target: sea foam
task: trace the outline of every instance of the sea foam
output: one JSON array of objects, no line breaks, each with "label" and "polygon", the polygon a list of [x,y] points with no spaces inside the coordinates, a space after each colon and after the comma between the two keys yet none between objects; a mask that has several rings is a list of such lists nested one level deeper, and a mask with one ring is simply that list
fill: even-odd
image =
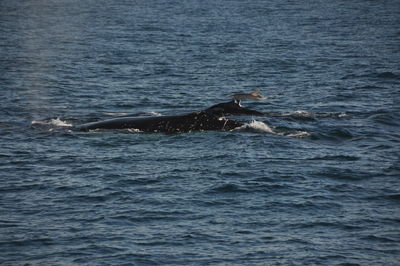
[{"label": "sea foam", "polygon": [[37,121],[35,120],[30,123],[33,125],[46,125],[60,127],[72,127],[73,125],[65,121],[63,121],[59,118],[55,118],[57,119],[51,119],[47,121]]}]

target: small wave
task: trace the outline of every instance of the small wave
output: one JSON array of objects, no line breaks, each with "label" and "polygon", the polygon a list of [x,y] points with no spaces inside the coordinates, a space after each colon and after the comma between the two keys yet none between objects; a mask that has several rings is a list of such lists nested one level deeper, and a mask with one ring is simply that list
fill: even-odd
[{"label": "small wave", "polygon": [[15,220],[9,220],[11,221],[5,220],[0,220],[0,228],[2,228],[17,227],[19,223],[19,222]]},{"label": "small wave", "polygon": [[335,168],[331,167],[333,168],[328,168],[323,171],[314,174],[318,177],[321,178],[321,177],[326,178],[345,181],[354,182],[364,180],[370,178],[374,176],[372,173],[366,172],[355,171],[351,169],[345,169]]},{"label": "small wave", "polygon": [[248,192],[248,191],[235,184],[227,183],[229,184],[225,184],[215,187],[214,187],[207,192],[211,193],[233,193],[244,192]]},{"label": "small wave", "polygon": [[375,76],[379,78],[395,79],[399,79],[400,77],[400,75],[397,75],[391,72],[384,72],[380,73],[377,73]]},{"label": "small wave", "polygon": [[330,112],[326,113],[316,113],[315,116],[317,118],[350,118],[351,116],[351,115],[344,112],[338,113],[333,112]]},{"label": "small wave", "polygon": [[346,129],[341,129],[337,128],[339,129],[333,129],[326,133],[321,133],[323,132],[312,134],[312,138],[316,140],[324,140],[337,141],[346,140],[354,138],[353,134],[351,134],[351,132]]},{"label": "small wave", "polygon": [[368,241],[371,241],[385,243],[397,243],[397,240],[388,236],[383,236],[371,235],[367,235],[369,236],[365,236],[362,238]]},{"label": "small wave", "polygon": [[365,74],[358,75],[356,74],[349,74],[343,77],[342,79],[346,79],[361,78],[370,78],[389,79],[400,79],[400,75],[396,74],[392,72],[387,71],[385,72],[377,72]]},{"label": "small wave", "polygon": [[385,125],[391,126],[395,126],[399,125],[396,118],[394,114],[384,113],[386,114],[376,114],[369,117],[369,118],[378,123]]},{"label": "small wave", "polygon": [[396,193],[394,194],[381,195],[373,196],[366,197],[366,199],[371,200],[389,200],[399,202],[400,200],[400,194],[398,193]]},{"label": "small wave", "polygon": [[355,161],[359,160],[359,157],[347,155],[328,155],[324,156],[320,156],[311,158],[308,160],[319,160],[338,161]]},{"label": "small wave", "polygon": [[284,134],[285,136],[299,138],[305,138],[311,136],[311,133],[306,131],[297,131],[297,132],[286,134]]},{"label": "small wave", "polygon": [[330,132],[331,135],[335,137],[347,139],[353,138],[353,135],[350,133],[351,132],[345,129],[335,129]]},{"label": "small wave", "polygon": [[47,121],[37,121],[35,120],[30,123],[33,125],[43,125],[59,127],[72,127],[73,125],[65,121],[63,121],[59,118],[55,118],[57,119],[51,119]]},{"label": "small wave", "polygon": [[306,111],[302,110],[298,110],[296,111],[285,113],[283,113],[283,116],[290,116],[294,115],[303,116],[313,116],[315,115],[311,112]]}]

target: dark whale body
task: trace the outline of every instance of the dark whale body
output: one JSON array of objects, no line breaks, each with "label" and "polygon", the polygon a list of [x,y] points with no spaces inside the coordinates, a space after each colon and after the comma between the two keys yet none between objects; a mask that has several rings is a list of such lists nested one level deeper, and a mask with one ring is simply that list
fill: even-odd
[{"label": "dark whale body", "polygon": [[78,126],[77,129],[81,131],[86,131],[100,129],[134,129],[143,132],[152,132],[175,133],[196,131],[217,130],[228,131],[243,125],[242,123],[226,118],[225,115],[263,115],[263,113],[242,107],[238,101],[232,101],[225,103],[217,104],[207,109],[200,111],[182,115],[163,116],[151,117],[131,117],[129,116],[105,120],[103,121],[89,123]]}]

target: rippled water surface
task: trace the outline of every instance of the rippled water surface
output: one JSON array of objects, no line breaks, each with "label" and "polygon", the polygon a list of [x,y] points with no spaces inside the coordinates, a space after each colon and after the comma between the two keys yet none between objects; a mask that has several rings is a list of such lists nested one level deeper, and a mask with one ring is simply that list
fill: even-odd
[{"label": "rippled water surface", "polygon": [[[62,264],[115,265],[398,265],[400,260],[400,122],[400,5],[398,1],[235,1],[91,1],[63,0],[57,1],[1,0],[0,8],[0,263],[6,265],[58,265]],[[268,101],[243,101],[246,107],[267,113],[266,117],[238,117],[245,125],[243,129],[227,132],[196,132],[180,134],[144,134],[131,131],[75,132],[72,126],[132,113],[151,115],[179,114],[203,109],[223,101],[232,93],[249,92],[259,88]]]}]

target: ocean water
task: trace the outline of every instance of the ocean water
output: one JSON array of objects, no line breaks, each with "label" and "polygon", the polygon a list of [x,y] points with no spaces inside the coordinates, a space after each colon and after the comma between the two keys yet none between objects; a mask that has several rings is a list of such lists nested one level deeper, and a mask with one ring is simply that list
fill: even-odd
[{"label": "ocean water", "polygon": [[[309,1],[248,0],[194,1],[156,1],[0,0],[0,265],[400,265],[400,2],[395,0]],[[72,126],[126,114],[143,112],[147,115],[179,114],[203,109],[226,100],[231,93],[249,92],[259,88],[267,100],[242,102],[247,107],[267,113],[266,117],[236,117],[246,125],[239,129],[227,132],[195,132],[180,134],[145,134],[132,131],[75,132]]]}]

